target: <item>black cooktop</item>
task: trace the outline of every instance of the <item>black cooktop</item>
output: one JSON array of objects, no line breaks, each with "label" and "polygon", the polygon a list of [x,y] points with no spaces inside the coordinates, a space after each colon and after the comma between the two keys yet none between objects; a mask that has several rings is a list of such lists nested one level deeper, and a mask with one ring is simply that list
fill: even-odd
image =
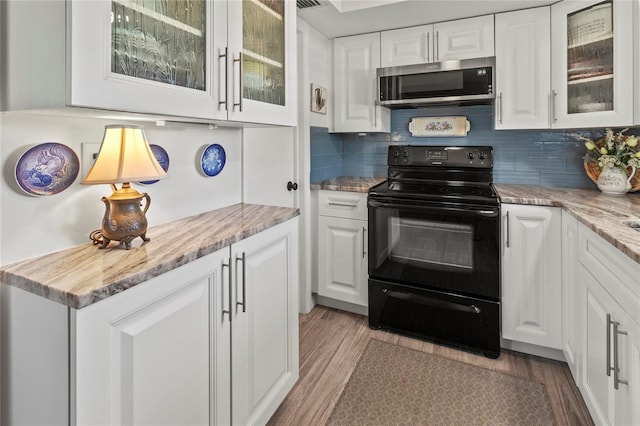
[{"label": "black cooktop", "polygon": [[487,205],[498,205],[498,197],[493,185],[493,151],[491,146],[469,146],[461,147],[439,146],[398,145],[389,147],[388,156],[388,180],[370,189],[369,195],[373,197],[390,197],[438,202],[469,203]]}]

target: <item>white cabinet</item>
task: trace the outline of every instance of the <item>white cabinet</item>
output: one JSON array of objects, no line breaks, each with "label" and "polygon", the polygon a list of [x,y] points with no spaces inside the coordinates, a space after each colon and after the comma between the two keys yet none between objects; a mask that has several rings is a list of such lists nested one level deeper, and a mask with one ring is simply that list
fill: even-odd
[{"label": "white cabinet", "polygon": [[572,0],[565,0],[551,5],[552,45],[552,127],[559,128],[602,127],[633,125],[633,115],[634,97],[628,95],[633,86],[633,2],[622,0],[605,1],[597,0],[576,1]]},{"label": "white cabinet", "polygon": [[367,241],[367,218],[366,193],[355,193],[335,191],[319,191],[318,247],[318,295],[341,301],[363,306],[368,306]]},{"label": "white cabinet", "polygon": [[296,3],[286,0],[280,0],[265,2],[228,0],[228,51],[225,59],[228,65],[227,98],[226,106],[229,120],[295,126],[297,122],[297,62]]},{"label": "white cabinet", "polygon": [[68,106],[205,119],[245,121],[273,124],[296,125],[295,39],[295,6],[292,2],[280,0],[261,7],[262,3],[254,2],[195,0],[186,8],[170,9],[162,2],[135,2],[128,0],[96,1],[18,1],[6,3],[2,24],[7,36],[1,52],[7,66],[3,74],[2,110],[50,109]]},{"label": "white cabinet", "polygon": [[561,218],[562,222],[562,232],[561,241],[562,255],[561,259],[562,263],[562,348],[564,356],[576,383],[579,383],[582,349],[582,324],[581,309],[583,305],[584,289],[578,285],[578,220],[563,210]]},{"label": "white cabinet", "polygon": [[72,390],[74,424],[110,425],[115,424],[179,424],[206,425],[210,423],[222,425],[229,424],[231,419],[230,390],[230,317],[222,312],[228,310],[229,276],[222,263],[229,261],[229,247],[162,275],[119,294],[80,310],[71,310],[72,352],[75,368]]},{"label": "white cabinet", "polygon": [[13,287],[2,285],[2,424],[42,424],[93,425],[134,424],[226,425],[265,424],[298,378],[297,219],[292,219],[86,307],[76,310]]},{"label": "white cabinet", "polygon": [[583,361],[581,375],[578,384],[586,404],[596,424],[636,425],[640,423],[640,408],[637,402],[640,398],[640,326],[638,322],[640,315],[640,284],[637,279],[640,273],[640,265],[627,258],[623,254],[583,225],[578,226],[578,282],[584,292],[581,310],[583,327],[582,336]]},{"label": "white cabinet", "polygon": [[152,4],[140,4],[123,0],[108,1],[72,1],[6,2],[2,25],[7,35],[2,54],[7,67],[3,75],[2,110],[57,108],[68,106],[96,108],[111,110],[209,118],[217,108],[218,87],[213,84],[224,72],[215,67],[210,48],[222,35],[226,40],[226,5],[220,2],[194,2],[191,14],[178,17],[174,13]]},{"label": "white cabinet", "polygon": [[390,110],[375,104],[378,97],[376,70],[380,65],[380,32],[349,37],[337,38],[333,40],[334,58],[334,132],[390,132]]},{"label": "white cabinet", "polygon": [[481,57],[494,56],[494,19],[493,15],[487,15],[478,17],[452,21],[434,24],[435,45],[435,61],[459,60]]},{"label": "white cabinet", "polygon": [[235,277],[232,289],[232,340],[231,344],[232,362],[232,417],[234,425],[262,424],[266,423],[298,379],[298,297],[297,220],[293,220],[232,245],[232,259],[234,263]]},{"label": "white cabinet", "polygon": [[550,127],[549,97],[551,84],[551,63],[550,50],[551,44],[550,7],[537,8],[499,14],[495,15],[496,86],[495,117],[495,129],[537,129]]},{"label": "white cabinet", "polygon": [[478,17],[386,31],[381,32],[381,67],[406,65],[483,57],[494,56],[494,24],[493,15]]},{"label": "white cabinet", "polygon": [[557,349],[562,348],[561,329],[561,212],[559,208],[538,206],[502,204],[502,318],[502,338]]}]

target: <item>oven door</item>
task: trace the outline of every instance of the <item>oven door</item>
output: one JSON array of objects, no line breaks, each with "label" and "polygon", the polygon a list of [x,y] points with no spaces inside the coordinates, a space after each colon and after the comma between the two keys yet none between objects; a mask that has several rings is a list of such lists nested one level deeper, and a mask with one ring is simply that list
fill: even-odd
[{"label": "oven door", "polygon": [[500,297],[499,227],[499,206],[448,205],[444,203],[424,202],[394,198],[377,198],[368,196],[369,241],[369,274],[371,278],[429,289],[439,290],[498,301]]}]

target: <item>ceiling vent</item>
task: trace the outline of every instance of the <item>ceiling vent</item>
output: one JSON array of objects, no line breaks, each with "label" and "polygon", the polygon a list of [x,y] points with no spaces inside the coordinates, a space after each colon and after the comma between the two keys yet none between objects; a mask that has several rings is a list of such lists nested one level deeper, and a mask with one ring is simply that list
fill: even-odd
[{"label": "ceiling vent", "polygon": [[328,4],[326,0],[297,0],[297,9],[299,10],[303,10],[327,6]]}]

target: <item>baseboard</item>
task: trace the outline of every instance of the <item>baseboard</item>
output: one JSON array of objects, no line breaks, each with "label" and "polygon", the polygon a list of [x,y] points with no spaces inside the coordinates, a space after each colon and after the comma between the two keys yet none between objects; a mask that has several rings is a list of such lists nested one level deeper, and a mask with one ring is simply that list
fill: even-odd
[{"label": "baseboard", "polygon": [[316,294],[316,303],[320,305],[353,313],[365,316],[368,316],[368,307],[366,306],[358,305],[322,296]]},{"label": "baseboard", "polygon": [[501,347],[505,349],[551,359],[563,362],[567,362],[561,350],[549,348],[531,344],[503,339],[501,339]]}]

